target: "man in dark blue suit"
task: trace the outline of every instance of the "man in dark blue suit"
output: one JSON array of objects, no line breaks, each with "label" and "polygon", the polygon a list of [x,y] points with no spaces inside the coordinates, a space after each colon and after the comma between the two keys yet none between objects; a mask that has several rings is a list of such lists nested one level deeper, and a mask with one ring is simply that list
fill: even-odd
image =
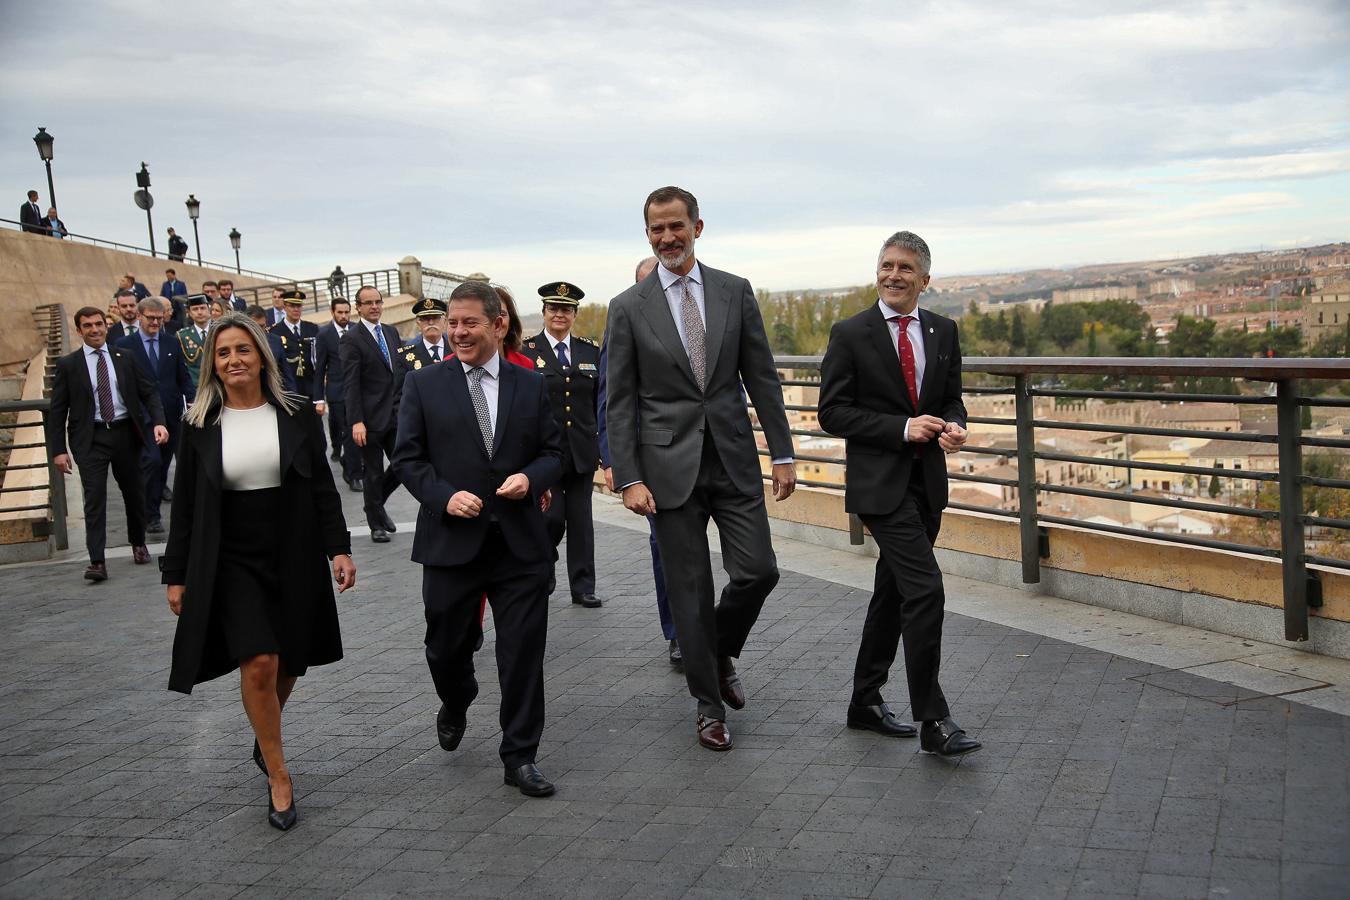
[{"label": "man in dark blue suit", "polygon": [[162,284],[159,295],[169,301],[173,308],[171,318],[168,326],[174,331],[184,326],[187,319],[185,301],[178,298],[187,296],[187,285],[177,277],[175,269],[170,268],[165,270],[165,280]]},{"label": "man in dark blue suit", "polygon": [[168,435],[168,441],[161,445],[147,443],[142,447],[141,464],[145,487],[146,532],[150,534],[162,534],[164,530],[160,513],[160,505],[164,495],[168,472],[180,433],[182,416],[187,404],[195,398],[195,388],[189,375],[179,342],[162,330],[166,318],[163,302],[158,298],[145,298],[138,303],[139,321],[137,333],[122,338],[117,344],[119,348],[130,352],[138,367],[151,378],[158,390]]},{"label": "man in dark blue suit", "polygon": [[500,726],[504,781],[528,796],[549,796],[555,789],[534,764],[544,720],[543,663],[547,623],[547,585],[554,549],[538,501],[562,476],[561,440],[542,377],[505,362],[498,350],[508,324],[497,293],[485,282],[467,281],[451,293],[446,323],[456,360],[411,371],[404,380],[391,467],[420,505],[411,559],[424,565],[423,596],[427,623],[426,657],[441,705],[436,722],[441,748],[454,751],[464,735],[467,709],[478,693],[472,660],[482,595],[491,603],[498,637],[496,647],[501,693]]}]

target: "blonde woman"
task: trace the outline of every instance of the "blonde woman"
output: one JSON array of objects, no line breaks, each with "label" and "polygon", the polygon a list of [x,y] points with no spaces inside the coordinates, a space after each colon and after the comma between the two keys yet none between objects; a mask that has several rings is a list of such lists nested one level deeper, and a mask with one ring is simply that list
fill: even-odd
[{"label": "blonde woman", "polygon": [[296,803],[281,741],[281,712],[296,680],[310,666],[334,662],[343,656],[338,619],[327,559],[340,593],[355,585],[355,568],[350,555],[350,537],[326,457],[320,422],[309,403],[283,390],[279,368],[262,330],[244,314],[227,311],[207,334],[197,397],[186,413],[174,487],[170,534],[161,565],[170,608],[178,617],[169,688],[188,694],[195,685],[240,669],[243,706],[255,733],[254,761],[268,777],[269,824],[284,831],[296,822]]}]

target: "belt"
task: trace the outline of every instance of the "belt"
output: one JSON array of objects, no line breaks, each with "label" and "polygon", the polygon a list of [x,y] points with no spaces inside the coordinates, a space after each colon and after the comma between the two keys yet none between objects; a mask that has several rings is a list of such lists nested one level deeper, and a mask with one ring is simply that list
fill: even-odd
[{"label": "belt", "polygon": [[108,430],[112,430],[129,424],[130,420],[128,416],[123,418],[114,420],[110,422],[105,422],[96,420],[94,424],[96,428],[102,428]]}]

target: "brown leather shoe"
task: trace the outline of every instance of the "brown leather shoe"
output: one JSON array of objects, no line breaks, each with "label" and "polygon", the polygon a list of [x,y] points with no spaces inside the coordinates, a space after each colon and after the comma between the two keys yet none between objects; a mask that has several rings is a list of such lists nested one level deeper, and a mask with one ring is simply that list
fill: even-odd
[{"label": "brown leather shoe", "polygon": [[733,748],[733,740],[725,722],[719,719],[709,719],[700,714],[696,720],[698,739],[701,745],[713,751],[726,751]]},{"label": "brown leather shoe", "polygon": [[724,702],[733,709],[738,710],[743,709],[746,704],[746,698],[743,687],[730,657],[722,657],[718,662],[719,673],[718,677],[720,695]]},{"label": "brown leather shoe", "polygon": [[92,582],[99,582],[106,581],[108,577],[106,565],[104,562],[96,562],[89,565],[85,571],[84,578]]},{"label": "brown leather shoe", "polygon": [[151,562],[151,556],[146,545],[142,544],[138,545],[133,545],[133,560],[135,564],[146,564]]}]

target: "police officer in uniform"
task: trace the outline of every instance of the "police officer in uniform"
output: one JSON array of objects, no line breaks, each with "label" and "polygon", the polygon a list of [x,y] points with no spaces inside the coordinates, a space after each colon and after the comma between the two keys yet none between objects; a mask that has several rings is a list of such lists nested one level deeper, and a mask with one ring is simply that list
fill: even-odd
[{"label": "police officer in uniform", "polygon": [[602,606],[595,592],[594,538],[592,512],[592,481],[599,462],[597,411],[597,389],[599,373],[599,347],[592,341],[570,333],[584,292],[576,286],[562,280],[538,288],[543,301],[544,331],[527,341],[521,352],[533,360],[535,371],[545,377],[554,417],[563,434],[563,477],[554,490],[552,503],[545,516],[555,548],[567,534],[567,564],[572,602],[591,609]]},{"label": "police officer in uniform", "polygon": [[413,305],[413,311],[420,334],[418,338],[400,347],[398,354],[405,374],[443,361],[452,354],[445,332],[445,318],[448,306],[442,299],[424,298]]},{"label": "police officer in uniform", "polygon": [[318,326],[301,318],[306,293],[298,290],[288,290],[281,295],[286,316],[269,330],[279,338],[283,346],[284,365],[290,367],[293,372],[298,392],[314,403],[322,403],[325,397],[317,390],[314,376],[316,356],[315,345],[318,334]]}]

